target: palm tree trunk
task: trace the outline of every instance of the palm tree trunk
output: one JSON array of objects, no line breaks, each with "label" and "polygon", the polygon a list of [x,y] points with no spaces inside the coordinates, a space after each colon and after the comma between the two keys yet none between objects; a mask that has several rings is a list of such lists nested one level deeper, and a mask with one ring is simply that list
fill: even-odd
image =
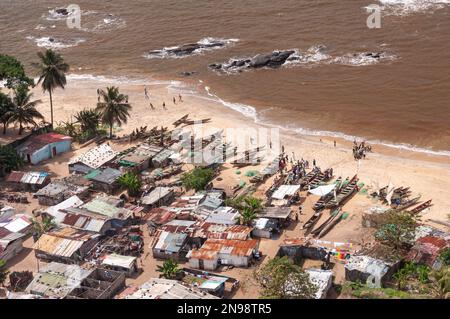
[{"label": "palm tree trunk", "polygon": [[19,135],[22,135],[23,127],[22,128],[22,123],[20,123],[19,128]]},{"label": "palm tree trunk", "polygon": [[112,129],[113,125],[114,124],[110,123],[110,139],[112,139]]},{"label": "palm tree trunk", "polygon": [[7,126],[7,122],[4,122],[3,125],[3,135],[7,134],[6,133]]},{"label": "palm tree trunk", "polygon": [[53,111],[52,96],[52,92],[53,91],[49,90],[50,100],[51,116],[51,122],[53,128]]}]

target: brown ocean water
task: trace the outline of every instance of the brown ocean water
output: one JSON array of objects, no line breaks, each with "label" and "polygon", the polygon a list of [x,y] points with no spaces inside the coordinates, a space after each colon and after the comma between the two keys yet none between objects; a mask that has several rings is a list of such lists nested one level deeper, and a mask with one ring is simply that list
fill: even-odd
[{"label": "brown ocean water", "polygon": [[[442,0],[295,0],[270,1],[266,0],[178,0],[88,1],[84,0],[62,1],[0,0],[0,52],[17,56],[32,73],[31,63],[36,61],[36,52],[46,46],[58,48],[70,64],[74,73],[109,76],[150,77],[182,80],[197,86],[200,81],[209,89],[229,105],[246,110],[251,113],[255,110],[258,121],[268,122],[301,132],[343,135],[350,139],[357,136],[393,144],[415,146],[436,151],[446,151],[450,156],[450,1]],[[239,57],[251,57],[257,54],[296,48],[301,53],[310,54],[310,62],[286,65],[276,69],[261,69],[229,74],[219,74],[209,69],[207,65]],[[208,37],[240,40],[227,47],[182,58],[149,58],[145,56],[148,51],[199,41]],[[79,5],[82,11],[81,30],[68,28],[65,20],[48,11],[58,7],[64,7],[72,3]],[[368,14],[364,8],[371,4],[383,4],[381,29],[369,29],[366,24]],[[364,61],[365,52],[382,52],[388,58],[375,61]],[[184,71],[197,72],[189,77],[179,76]],[[316,50],[319,45],[325,47],[320,53]]]}]

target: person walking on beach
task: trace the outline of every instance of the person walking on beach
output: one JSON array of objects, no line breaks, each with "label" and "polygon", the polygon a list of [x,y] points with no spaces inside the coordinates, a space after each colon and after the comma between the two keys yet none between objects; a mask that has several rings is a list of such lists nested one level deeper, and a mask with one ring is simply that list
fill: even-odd
[{"label": "person walking on beach", "polygon": [[316,167],[316,161],[317,160],[313,159],[313,167]]},{"label": "person walking on beach", "polygon": [[173,97],[173,102],[176,106],[176,99],[177,98]]},{"label": "person walking on beach", "polygon": [[146,99],[149,100],[149,98],[147,86],[144,86],[144,94]]},{"label": "person walking on beach", "polygon": [[181,94],[178,95],[179,99],[179,102],[183,102]]},{"label": "person walking on beach", "polygon": [[167,110],[165,102],[163,102],[163,106],[162,104],[164,110]]},{"label": "person walking on beach", "polygon": [[334,140],[334,147],[336,147],[336,140]]},{"label": "person walking on beach", "polygon": [[150,102],[149,104],[152,110],[154,110],[155,109],[152,103]]}]

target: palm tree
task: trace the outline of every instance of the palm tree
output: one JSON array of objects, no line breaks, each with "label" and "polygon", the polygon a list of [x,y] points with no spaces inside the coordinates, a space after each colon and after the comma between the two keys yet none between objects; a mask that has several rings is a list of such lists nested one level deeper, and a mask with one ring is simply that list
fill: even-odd
[{"label": "palm tree", "polygon": [[94,109],[85,109],[83,110],[78,112],[75,116],[76,122],[80,123],[82,131],[87,132],[85,131],[96,132],[97,129],[100,121],[100,114]]},{"label": "palm tree", "polygon": [[450,266],[446,266],[448,267],[444,267],[439,271],[434,271],[432,274],[437,284],[438,292],[439,297],[443,299],[450,299]]},{"label": "palm tree", "polygon": [[117,87],[111,86],[113,87],[107,87],[106,92],[104,90],[100,90],[100,95],[102,102],[97,103],[97,110],[100,114],[103,123],[109,124],[110,130],[110,138],[112,138],[112,129],[114,124],[120,126],[124,123],[125,125],[129,116],[129,112],[132,108],[128,101],[128,96],[120,93]]},{"label": "palm tree", "polygon": [[44,92],[49,92],[50,99],[51,117],[51,123],[53,126],[53,109],[52,94],[53,90],[59,87],[64,88],[66,84],[66,77],[65,73],[69,71],[69,65],[65,63],[63,57],[58,53],[50,49],[49,49],[44,52],[38,52],[38,57],[40,58],[40,62],[38,66],[40,69],[40,76],[38,82],[39,85],[42,81],[42,88]]},{"label": "palm tree", "polygon": [[5,113],[8,118],[8,123],[19,123],[19,135],[21,135],[23,131],[23,125],[31,124],[35,126],[37,125],[35,119],[44,119],[43,115],[35,108],[42,101],[40,100],[31,101],[32,96],[33,94],[28,92],[28,88],[22,87],[14,91],[15,95],[13,99],[13,108],[9,112]]},{"label": "palm tree", "polygon": [[40,223],[37,219],[32,220],[32,231],[35,235],[36,233],[37,238],[41,237],[41,235],[47,232],[56,227],[56,226],[55,222],[50,219],[46,218],[47,219],[43,219]]},{"label": "palm tree", "polygon": [[254,220],[257,219],[257,215],[255,211],[250,207],[244,207],[237,218],[239,220],[240,224],[244,225],[251,226]]},{"label": "palm tree", "polygon": [[178,263],[174,260],[170,258],[164,262],[162,266],[158,265],[156,270],[162,274],[159,276],[167,279],[176,279],[182,272],[182,271],[179,267]]},{"label": "palm tree", "polygon": [[3,134],[6,134],[6,130],[8,125],[9,119],[9,113],[13,108],[13,103],[9,96],[1,92],[0,93],[0,121],[3,125]]}]

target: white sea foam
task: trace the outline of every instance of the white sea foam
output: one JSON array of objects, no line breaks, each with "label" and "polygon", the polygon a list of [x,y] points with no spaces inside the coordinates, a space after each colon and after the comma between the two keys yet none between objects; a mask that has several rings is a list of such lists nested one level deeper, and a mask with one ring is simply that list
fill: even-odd
[{"label": "white sea foam", "polygon": [[[337,132],[321,130],[312,130],[293,126],[279,125],[266,121],[261,120],[255,107],[246,104],[229,102],[224,100],[211,91],[211,87],[200,85],[203,87],[206,94],[202,94],[185,83],[180,81],[161,81],[152,79],[108,76],[85,74],[68,74],[67,79],[71,81],[93,81],[108,84],[114,84],[118,85],[122,84],[137,85],[145,85],[149,86],[156,85],[161,85],[165,86],[170,90],[178,92],[182,91],[186,95],[193,95],[197,98],[213,102],[235,111],[252,120],[256,123],[278,128],[283,131],[290,132],[301,135],[308,136],[339,138],[351,141],[357,140],[361,141],[366,139],[362,137]],[[440,150],[433,150],[429,148],[423,148],[405,143],[397,144],[390,142],[375,140],[367,140],[367,142],[374,145],[380,145],[395,149],[438,156],[446,156],[450,157],[450,151]]]},{"label": "white sea foam", "polygon": [[205,88],[210,100],[217,102],[228,108],[238,112],[245,116],[245,117],[253,119],[255,123],[257,123],[272,127],[276,127],[283,131],[296,133],[300,135],[309,136],[325,137],[338,138],[350,141],[358,140],[359,141],[365,140],[369,143],[375,145],[380,145],[394,149],[420,153],[437,156],[445,156],[450,157],[450,151],[442,150],[434,150],[430,148],[425,148],[403,143],[396,144],[391,142],[376,140],[368,140],[363,137],[345,134],[346,133],[322,130],[314,130],[292,126],[278,125],[265,121],[261,121],[256,110],[253,106],[237,103],[233,103],[225,101],[212,93],[210,88],[206,86]]},{"label": "white sea foam", "polygon": [[433,11],[438,10],[450,5],[450,0],[379,0],[383,7],[382,8],[385,14],[398,15],[409,15],[415,13],[429,11]]},{"label": "white sea foam", "polygon": [[81,43],[85,42],[86,40],[82,38],[68,39],[63,40],[51,37],[41,37],[27,36],[26,38],[29,40],[34,42],[38,47],[42,47],[50,49],[63,49],[73,47],[78,45]]}]

